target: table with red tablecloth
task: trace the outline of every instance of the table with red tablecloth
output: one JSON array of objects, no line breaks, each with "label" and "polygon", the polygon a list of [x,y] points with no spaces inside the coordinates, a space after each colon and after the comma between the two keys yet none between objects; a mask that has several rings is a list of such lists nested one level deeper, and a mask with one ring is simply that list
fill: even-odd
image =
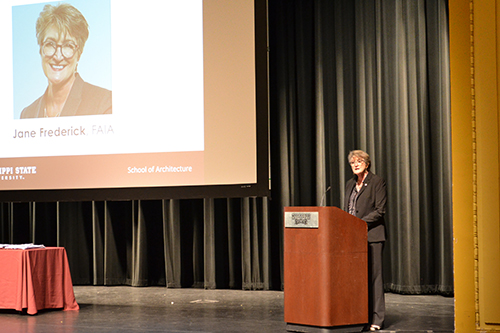
[{"label": "table with red tablecloth", "polygon": [[26,309],[28,314],[35,315],[39,310],[48,309],[79,310],[79,307],[75,299],[69,266],[65,248],[60,247],[48,247],[33,249],[0,249],[0,309],[13,309],[19,311]]}]

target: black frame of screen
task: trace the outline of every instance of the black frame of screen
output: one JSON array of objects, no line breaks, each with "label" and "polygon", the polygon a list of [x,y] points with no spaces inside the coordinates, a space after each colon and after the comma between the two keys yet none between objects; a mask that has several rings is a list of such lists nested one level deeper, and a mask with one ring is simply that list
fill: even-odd
[{"label": "black frame of screen", "polygon": [[268,66],[268,37],[267,0],[254,0],[255,12],[255,42],[256,82],[256,95],[257,183],[243,184],[184,186],[112,188],[27,190],[0,190],[0,202],[27,202],[36,201],[40,202],[63,201],[109,201],[134,200],[179,199],[213,198],[250,197],[266,197],[270,195],[269,182],[269,157],[268,153],[269,109]]}]

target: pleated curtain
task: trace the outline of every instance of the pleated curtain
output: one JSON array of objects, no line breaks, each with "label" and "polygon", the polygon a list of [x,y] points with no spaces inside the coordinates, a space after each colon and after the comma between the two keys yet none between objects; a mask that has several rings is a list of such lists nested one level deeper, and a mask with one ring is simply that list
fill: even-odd
[{"label": "pleated curtain", "polygon": [[264,198],[223,198],[110,201],[100,202],[0,203],[0,237],[3,244],[33,242],[50,246],[64,246],[67,250],[74,284],[222,288],[282,290],[283,284],[283,206],[342,206],[345,182],[352,174],[346,158],[351,149],[363,149],[372,156],[373,171],[386,179],[388,192],[387,226],[388,236],[384,254],[385,290],[405,294],[437,293],[453,295],[452,225],[449,61],[447,0],[269,0],[270,160],[271,196]]},{"label": "pleated curtain", "polygon": [[285,1],[273,1],[271,17],[275,31],[271,36],[271,77],[272,82],[271,145],[273,187],[279,194],[280,206],[297,205],[330,205],[342,207],[345,182],[353,175],[346,160],[350,150],[363,149],[372,157],[372,170],[387,180],[388,196],[387,222],[388,238],[385,248],[384,273],[386,290],[407,294],[439,293],[450,296],[453,292],[450,101],[447,1],[433,0]]}]

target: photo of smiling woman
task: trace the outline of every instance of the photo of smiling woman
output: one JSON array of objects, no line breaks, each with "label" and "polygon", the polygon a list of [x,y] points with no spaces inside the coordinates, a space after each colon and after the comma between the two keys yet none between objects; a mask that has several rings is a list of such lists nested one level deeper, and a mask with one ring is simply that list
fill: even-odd
[{"label": "photo of smiling woman", "polygon": [[112,93],[108,90],[85,82],[78,73],[78,64],[86,42],[89,36],[89,28],[86,20],[79,10],[69,4],[61,3],[55,6],[51,5],[45,5],[36,22],[36,35],[40,53],[43,72],[48,81],[48,85],[43,95],[22,111],[20,118],[44,118],[69,116],[112,114]]}]

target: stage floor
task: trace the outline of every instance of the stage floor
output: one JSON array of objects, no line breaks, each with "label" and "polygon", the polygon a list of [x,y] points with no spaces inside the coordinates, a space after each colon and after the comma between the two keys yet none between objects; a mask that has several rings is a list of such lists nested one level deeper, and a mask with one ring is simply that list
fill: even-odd
[{"label": "stage floor", "polygon": [[[207,290],[190,288],[174,289],[167,289],[163,287],[132,287],[124,286],[114,287],[74,286],[76,299],[80,307],[80,311],[41,311],[34,316],[8,310],[0,310],[0,332],[52,333],[129,332],[272,332],[286,332],[286,324],[283,318],[283,292],[273,291]],[[380,332],[454,332],[454,299],[440,296],[404,296],[388,293],[386,297],[386,328]]]}]

